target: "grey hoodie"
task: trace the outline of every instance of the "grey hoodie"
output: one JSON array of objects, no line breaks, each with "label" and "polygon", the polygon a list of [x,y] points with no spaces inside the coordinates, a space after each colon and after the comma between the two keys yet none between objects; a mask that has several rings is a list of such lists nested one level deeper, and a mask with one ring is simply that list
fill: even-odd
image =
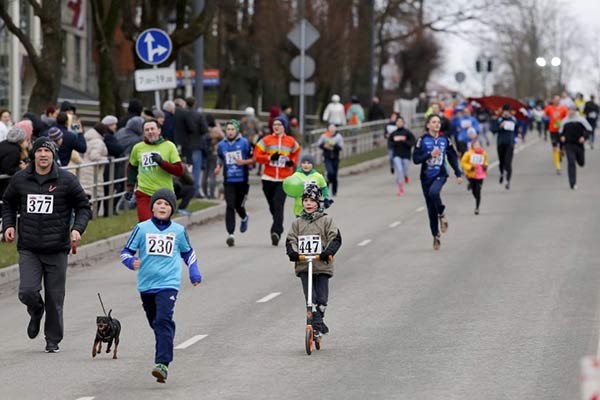
[{"label": "grey hoodie", "polygon": [[118,130],[115,136],[120,145],[123,146],[125,155],[129,155],[134,145],[139,142],[143,141],[143,127],[144,119],[141,117],[131,117],[127,122],[125,127]]}]

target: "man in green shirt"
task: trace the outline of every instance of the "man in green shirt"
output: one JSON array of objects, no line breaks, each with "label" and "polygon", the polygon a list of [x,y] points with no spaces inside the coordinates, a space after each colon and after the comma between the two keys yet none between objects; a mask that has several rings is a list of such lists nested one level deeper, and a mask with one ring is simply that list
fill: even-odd
[{"label": "man in green shirt", "polygon": [[129,200],[132,196],[134,187],[137,182],[136,198],[138,219],[140,222],[151,218],[150,198],[158,189],[165,188],[174,191],[172,176],[183,176],[184,168],[175,145],[161,136],[161,131],[159,122],[153,119],[144,122],[143,126],[144,136],[144,141],[136,144],[132,149],[128,166],[128,179],[127,183],[128,191],[125,196]]}]

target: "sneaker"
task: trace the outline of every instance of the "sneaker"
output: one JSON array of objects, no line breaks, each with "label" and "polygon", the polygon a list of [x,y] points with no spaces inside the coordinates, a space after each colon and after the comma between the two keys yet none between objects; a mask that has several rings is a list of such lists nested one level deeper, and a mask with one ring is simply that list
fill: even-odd
[{"label": "sneaker", "polygon": [[393,167],[390,168],[390,173],[393,175],[395,171]]},{"label": "sneaker", "polygon": [[40,330],[41,322],[43,315],[43,309],[42,312],[38,315],[40,316],[32,316],[28,325],[27,329],[27,333],[29,338],[32,339],[36,338],[38,335]]},{"label": "sneaker", "polygon": [[508,191],[510,188],[510,182],[507,181],[506,185],[505,186],[505,187]]},{"label": "sneaker", "polygon": [[561,175],[561,171],[562,170],[558,169],[556,170],[556,174],[560,176]]},{"label": "sneaker", "polygon": [[398,187],[397,195],[399,196],[403,196],[404,192],[403,188],[401,184],[399,184]]},{"label": "sneaker", "polygon": [[475,216],[476,215],[479,215],[479,210],[477,207],[474,211]]},{"label": "sneaker", "polygon": [[58,344],[48,343],[47,344],[45,349],[45,353],[59,353],[60,351]]},{"label": "sneaker", "polygon": [[503,179],[504,179],[503,175],[501,174],[499,178],[499,183],[502,184],[503,183]]},{"label": "sneaker", "polygon": [[321,323],[321,333],[323,334],[327,334],[329,333],[329,329],[326,324],[325,324],[323,320]]},{"label": "sneaker", "polygon": [[446,233],[448,229],[448,221],[445,215],[440,215],[439,218],[440,225],[440,229],[442,233]]},{"label": "sneaker", "polygon": [[229,247],[233,247],[235,243],[234,235],[229,235],[227,239],[226,238],[226,242]]},{"label": "sneaker", "polygon": [[439,234],[435,236],[433,240],[433,249],[435,250],[439,250],[441,245],[441,243],[440,239],[441,235]]},{"label": "sneaker", "polygon": [[154,367],[152,371],[152,376],[154,376],[157,380],[157,382],[161,383],[165,383],[167,379],[168,373],[168,368],[165,364],[157,363]]},{"label": "sneaker", "polygon": [[404,180],[405,184],[409,184],[410,180],[408,176],[404,176]]},{"label": "sneaker", "polygon": [[193,213],[185,209],[179,209],[178,208],[177,213],[185,216],[191,216],[192,214]]},{"label": "sneaker", "polygon": [[275,232],[273,232],[271,233],[271,237],[272,245],[277,247],[280,239],[280,235]]},{"label": "sneaker", "polygon": [[572,186],[571,187],[572,190],[577,190],[577,185],[574,185]]},{"label": "sneaker", "polygon": [[248,227],[249,216],[247,214],[245,218],[241,220],[240,227],[240,232],[243,233],[247,231]]}]

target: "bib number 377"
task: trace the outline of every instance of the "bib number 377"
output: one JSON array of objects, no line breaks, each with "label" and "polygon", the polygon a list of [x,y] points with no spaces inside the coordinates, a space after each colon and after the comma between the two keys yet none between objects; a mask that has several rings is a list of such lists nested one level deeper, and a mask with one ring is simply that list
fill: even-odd
[{"label": "bib number 377", "polygon": [[171,257],[173,254],[175,237],[174,236],[159,234],[146,234],[146,253],[149,255],[164,256]]},{"label": "bib number 377", "polygon": [[29,194],[27,196],[27,213],[32,214],[53,214],[53,195]]},{"label": "bib number 377", "polygon": [[298,253],[302,255],[309,255],[320,254],[322,251],[321,237],[318,235],[303,235],[298,237]]}]

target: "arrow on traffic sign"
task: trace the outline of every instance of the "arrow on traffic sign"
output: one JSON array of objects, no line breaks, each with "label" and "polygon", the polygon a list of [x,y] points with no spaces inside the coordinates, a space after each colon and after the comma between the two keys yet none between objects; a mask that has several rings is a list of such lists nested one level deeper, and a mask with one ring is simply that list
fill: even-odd
[{"label": "arrow on traffic sign", "polygon": [[153,44],[155,40],[151,33],[149,32],[145,35],[144,40],[145,44],[146,42],[147,48],[149,61],[153,62],[155,54],[156,55],[160,56],[163,54],[168,51],[168,49],[160,45],[159,45],[155,48],[153,48]]}]

